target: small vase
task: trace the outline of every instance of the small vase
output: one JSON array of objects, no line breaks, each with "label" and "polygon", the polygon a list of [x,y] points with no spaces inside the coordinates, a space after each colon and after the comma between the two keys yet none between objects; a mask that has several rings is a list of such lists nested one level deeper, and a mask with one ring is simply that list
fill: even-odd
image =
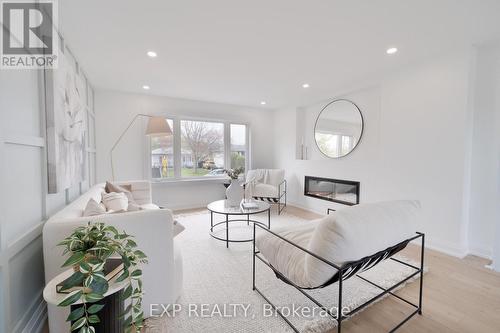
[{"label": "small vase", "polygon": [[226,190],[227,204],[228,202],[229,206],[234,207],[239,206],[244,196],[244,191],[243,187],[238,179],[232,179],[230,184]]}]

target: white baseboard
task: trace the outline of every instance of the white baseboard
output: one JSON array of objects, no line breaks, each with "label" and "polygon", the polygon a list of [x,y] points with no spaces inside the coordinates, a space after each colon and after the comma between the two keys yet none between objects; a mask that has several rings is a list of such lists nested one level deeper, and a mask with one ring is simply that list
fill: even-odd
[{"label": "white baseboard", "polygon": [[469,255],[472,255],[480,257],[485,259],[492,260],[493,256],[493,255],[492,251],[487,249],[481,248],[470,248],[468,252]]}]

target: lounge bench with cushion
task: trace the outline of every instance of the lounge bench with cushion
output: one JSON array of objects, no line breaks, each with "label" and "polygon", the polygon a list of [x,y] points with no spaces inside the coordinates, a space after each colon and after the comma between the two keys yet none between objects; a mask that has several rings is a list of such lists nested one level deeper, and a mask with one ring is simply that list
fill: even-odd
[{"label": "lounge bench with cushion", "polygon": [[[390,294],[393,289],[414,277],[420,275],[421,283],[423,275],[424,234],[417,232],[420,205],[418,201],[392,201],[378,203],[362,204],[339,210],[322,218],[293,228],[277,229],[272,231],[254,226],[254,278],[255,276],[255,258],[259,259],[272,269],[278,278],[300,290],[322,288],[333,283],[339,283],[339,309],[341,305],[342,282],[360,273],[373,267],[382,261],[390,258],[413,268],[415,272],[392,288],[383,289],[381,295]],[[421,266],[417,267],[400,261],[391,257],[402,250],[411,242],[420,238],[422,249]],[[417,313],[421,314],[421,301],[422,289],[420,289],[419,305],[412,304],[416,309],[403,323]],[[338,331],[341,331],[341,321],[346,317],[331,314],[338,323]],[[254,289],[261,293],[256,287],[254,282]]]}]

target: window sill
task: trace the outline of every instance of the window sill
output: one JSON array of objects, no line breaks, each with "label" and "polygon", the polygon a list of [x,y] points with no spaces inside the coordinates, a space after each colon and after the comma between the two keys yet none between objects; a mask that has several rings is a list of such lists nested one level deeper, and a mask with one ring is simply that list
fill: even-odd
[{"label": "window sill", "polygon": [[187,184],[194,183],[192,184],[201,183],[211,183],[222,184],[231,182],[229,177],[204,177],[202,178],[191,178],[169,179],[152,179],[151,182],[153,184],[159,184],[157,185],[166,184]]}]

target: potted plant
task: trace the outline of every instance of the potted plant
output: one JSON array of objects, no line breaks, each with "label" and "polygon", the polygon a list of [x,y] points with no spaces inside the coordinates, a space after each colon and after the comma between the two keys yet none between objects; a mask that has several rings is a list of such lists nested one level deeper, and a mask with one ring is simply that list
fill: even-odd
[{"label": "potted plant", "polygon": [[224,171],[231,179],[231,184],[227,187],[226,192],[227,201],[230,206],[238,206],[243,198],[244,196],[244,190],[240,183],[239,185],[238,179],[240,175],[244,169],[241,167],[233,169],[224,169]]},{"label": "potted plant", "polygon": [[72,322],[71,331],[77,331],[81,333],[95,333],[95,328],[91,325],[100,322],[98,312],[105,306],[100,304],[92,304],[102,300],[109,287],[109,283],[106,279],[103,271],[106,261],[113,256],[120,256],[123,262],[123,271],[116,281],[129,281],[123,292],[123,299],[130,299],[130,305],[125,309],[124,318],[124,324],[127,332],[139,332],[143,326],[142,295],[142,272],[139,265],[147,263],[147,256],[137,248],[137,245],[132,236],[125,233],[120,233],[115,227],[99,223],[88,222],[87,226],[77,227],[71,235],[57,245],[65,247],[63,254],[70,255],[62,267],[72,267],[74,272],[65,282],[65,288],[82,287],[72,292],[58,305],[63,307],[70,306],[78,301],[82,302],[81,306],[73,310],[66,320]]}]

